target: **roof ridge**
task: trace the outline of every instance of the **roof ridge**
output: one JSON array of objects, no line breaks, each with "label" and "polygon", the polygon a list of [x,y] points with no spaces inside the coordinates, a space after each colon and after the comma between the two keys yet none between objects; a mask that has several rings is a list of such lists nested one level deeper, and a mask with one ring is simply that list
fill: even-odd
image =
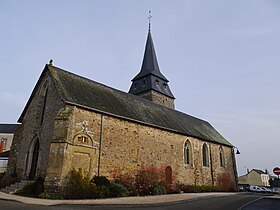
[{"label": "roof ridge", "polygon": [[262,174],[266,174],[265,171],[264,171],[260,169],[252,169],[252,172],[254,170],[255,171]]}]

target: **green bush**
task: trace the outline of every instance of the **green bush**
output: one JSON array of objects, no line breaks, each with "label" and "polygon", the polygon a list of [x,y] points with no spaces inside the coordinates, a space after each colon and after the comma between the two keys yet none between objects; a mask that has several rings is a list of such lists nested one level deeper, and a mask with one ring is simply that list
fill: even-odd
[{"label": "green bush", "polygon": [[205,185],[203,186],[196,186],[195,188],[195,192],[202,192],[200,193],[205,192],[217,192],[218,190],[216,186],[213,186]]},{"label": "green bush", "polygon": [[109,190],[108,186],[96,186],[95,192],[93,196],[92,194],[92,198],[105,198],[110,197],[109,194]]},{"label": "green bush", "polygon": [[123,185],[116,183],[112,182],[111,184],[110,182],[109,189],[109,197],[124,197],[129,196],[129,191],[128,193],[127,187],[126,189]]},{"label": "green bush", "polygon": [[110,185],[110,181],[104,176],[95,176],[91,179],[91,183],[92,182],[97,186],[108,186]]},{"label": "green bush", "polygon": [[2,188],[8,186],[17,182],[18,181],[20,181],[20,179],[15,171],[13,173],[8,175],[9,174],[2,173],[1,176],[3,176],[0,180],[0,188]]},{"label": "green bush", "polygon": [[35,181],[34,183],[31,183],[27,185],[22,189],[15,194],[20,195],[21,195],[33,197],[40,197],[40,196],[44,191],[44,179],[40,177],[38,177]]},{"label": "green bush", "polygon": [[183,191],[185,193],[194,193],[195,191],[195,186],[191,185],[179,184],[178,187],[180,190],[181,191]]},{"label": "green bush", "polygon": [[166,194],[166,190],[164,186],[160,184],[156,184],[158,185],[155,185],[150,188],[149,189],[149,194],[152,195],[161,195]]},{"label": "green bush", "polygon": [[165,182],[165,178],[163,169],[155,166],[150,166],[141,168],[138,172],[137,170],[135,177],[130,174],[116,175],[114,179],[115,182],[120,184],[127,188],[129,192],[130,195],[136,196],[153,195],[166,194]]},{"label": "green bush", "polygon": [[88,174],[83,174],[82,170],[78,170],[72,169],[69,173],[67,177],[65,178],[62,189],[62,193],[64,198],[69,199],[80,199],[93,198],[97,197],[96,194],[97,189],[95,184],[90,181],[90,178]]},{"label": "green bush", "polygon": [[0,173],[0,184],[5,174],[5,172],[1,172],[3,173]]},{"label": "green bush", "polygon": [[44,181],[45,181],[42,177],[38,177],[38,179],[37,177],[34,183],[34,187],[33,189],[36,196],[37,194],[38,198],[40,194],[44,192]]},{"label": "green bush", "polygon": [[188,185],[180,184],[178,187],[180,190],[186,193],[194,193],[211,192],[217,192],[218,190],[218,188],[214,186],[210,186],[206,185],[200,186]]},{"label": "green bush", "polygon": [[77,199],[96,198],[119,197],[128,196],[129,194],[127,189],[122,185],[112,182],[109,181],[106,177],[102,176],[94,176],[91,180],[88,174],[84,174],[81,170],[78,170],[72,169],[69,173],[65,180],[63,184],[63,197],[67,199]]},{"label": "green bush", "polygon": [[97,191],[96,195],[98,198],[115,197],[121,197],[128,196],[129,194],[127,189],[122,185],[117,183],[111,182],[106,177],[102,176],[94,176],[91,181],[92,182],[97,186]]},{"label": "green bush", "polygon": [[114,183],[115,183],[119,184],[123,186],[128,190],[128,194],[131,196],[137,196],[138,194],[138,184],[136,184],[136,178],[132,176],[129,174],[118,174],[114,176]]},{"label": "green bush", "polygon": [[155,166],[150,166],[143,168],[140,170],[139,171],[136,178],[136,186],[138,186],[138,195],[152,195],[151,191],[155,186],[159,185],[163,185],[165,181],[164,173],[161,168],[159,168]]}]

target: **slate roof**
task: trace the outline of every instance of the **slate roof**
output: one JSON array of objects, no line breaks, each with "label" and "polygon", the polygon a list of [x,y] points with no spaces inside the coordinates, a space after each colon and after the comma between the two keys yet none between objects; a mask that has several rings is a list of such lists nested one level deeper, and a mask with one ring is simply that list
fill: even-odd
[{"label": "slate roof", "polygon": [[0,153],[0,158],[8,158],[10,153],[10,150]]},{"label": "slate roof", "polygon": [[16,128],[18,125],[19,124],[0,124],[0,133],[12,134],[14,133]]},{"label": "slate roof", "polygon": [[148,33],[145,49],[144,56],[140,73],[135,76],[132,80],[132,81],[136,81],[135,80],[150,74],[152,74],[166,81],[168,81],[166,78],[160,71],[157,59],[153,42],[150,30]]},{"label": "slate roof", "polygon": [[252,171],[255,171],[260,174],[267,174],[263,171],[258,169],[252,169]]},{"label": "slate roof", "polygon": [[[74,105],[107,114],[113,116],[160,128],[189,136],[197,137],[197,138],[222,144],[232,146],[226,139],[211,126],[208,122],[169,108],[159,105],[135,95],[123,92],[104,85],[80,76],[74,74],[54,66],[47,64],[42,75],[46,72],[49,72],[61,96],[65,103]],[[30,102],[28,102],[26,107],[19,120],[23,119],[24,114]],[[31,96],[32,99],[33,92]]]}]

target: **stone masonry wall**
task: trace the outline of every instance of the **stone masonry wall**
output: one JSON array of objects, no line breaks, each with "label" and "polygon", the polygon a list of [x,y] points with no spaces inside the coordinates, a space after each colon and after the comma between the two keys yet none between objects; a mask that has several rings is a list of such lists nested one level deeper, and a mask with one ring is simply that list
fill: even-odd
[{"label": "stone masonry wall", "polygon": [[145,92],[137,95],[139,95],[139,96],[144,98],[153,102],[164,106],[169,108],[174,109],[175,107],[174,103],[174,99],[173,99],[162,94],[152,90],[152,91]]},{"label": "stone masonry wall", "polygon": [[[33,141],[34,142],[37,138],[39,141],[39,154],[37,166],[36,175],[37,176],[45,177],[47,169],[48,163],[48,156],[50,147],[50,143],[53,135],[54,124],[54,120],[58,112],[64,104],[59,95],[49,75],[45,72],[34,91],[35,91],[27,110],[24,116],[22,123],[16,131],[12,145],[11,152],[11,156],[9,162],[9,169],[10,173],[16,169],[17,174],[23,179],[27,179],[29,175],[29,171],[27,166],[32,158],[27,158],[33,155],[29,152]],[[42,126],[41,123],[41,119],[43,112],[43,106],[45,98],[44,92],[47,86],[48,89]]]},{"label": "stone masonry wall", "polygon": [[[75,107],[68,106],[59,112],[63,117],[56,116],[55,136],[52,141],[49,157],[49,163],[47,179],[51,183],[61,184],[60,177],[66,176],[71,168],[81,168],[92,176],[98,174],[98,168],[100,168],[100,174],[111,178],[117,173],[129,173],[132,175],[141,168],[153,165],[164,168],[168,166],[171,166],[175,180],[181,183],[196,185],[209,185],[216,184],[217,175],[223,172],[227,172],[231,174],[233,182],[235,180],[234,165],[232,158],[232,147],[222,146],[224,151],[225,161],[225,167],[220,167],[219,144],[213,143],[155,128],[144,125],[89,111]],[[192,163],[186,166],[184,163],[184,142],[189,139],[192,149]],[[204,143],[208,146],[210,163],[209,167],[202,166],[202,146]],[[78,141],[84,136],[90,143]],[[99,160],[100,140],[101,142],[101,154],[100,165],[98,165]],[[102,136],[99,135],[102,129]]]},{"label": "stone masonry wall", "polygon": [[63,183],[63,178],[68,175],[69,171],[73,168],[78,169],[83,169],[84,172],[88,172],[92,176],[97,175],[98,153],[98,149],[100,129],[100,122],[98,118],[99,116],[85,110],[76,108],[77,107],[68,105],[61,109],[56,116],[55,123],[54,135],[52,139],[48,159],[49,164],[45,181],[45,188],[49,196],[55,197],[55,196],[59,195],[60,187]]},{"label": "stone masonry wall", "polygon": [[[221,167],[220,164],[218,144],[208,142],[158,129],[109,117],[104,117],[103,124],[103,129],[101,169],[103,175],[110,176],[114,174],[114,172],[123,173],[128,173],[146,166],[154,165],[160,167],[164,167],[171,166],[177,181],[185,184],[208,185],[215,184],[217,175],[223,172],[230,172],[234,181],[234,175],[233,164],[230,147],[223,146],[225,158],[225,167]],[[184,144],[187,139],[190,141],[192,148],[192,153],[193,159],[192,164],[185,166],[183,153],[184,149]],[[211,164],[207,167],[202,166],[202,146],[205,142],[209,149],[209,157]]]}]

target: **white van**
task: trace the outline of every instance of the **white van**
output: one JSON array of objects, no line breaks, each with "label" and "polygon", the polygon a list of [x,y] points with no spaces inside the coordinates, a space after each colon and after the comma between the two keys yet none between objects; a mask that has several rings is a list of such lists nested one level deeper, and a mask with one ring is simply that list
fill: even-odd
[{"label": "white van", "polygon": [[260,187],[256,186],[250,186],[250,191],[253,192],[263,192],[263,191]]}]

